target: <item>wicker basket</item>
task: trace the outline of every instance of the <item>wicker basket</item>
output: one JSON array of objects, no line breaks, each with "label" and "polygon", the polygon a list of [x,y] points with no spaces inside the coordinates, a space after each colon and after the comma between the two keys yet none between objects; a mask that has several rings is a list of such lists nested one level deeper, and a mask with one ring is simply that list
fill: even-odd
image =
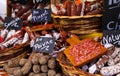
[{"label": "wicker basket", "polygon": [[57,59],[59,63],[62,68],[62,70],[64,74],[64,76],[103,76],[99,74],[91,74],[80,69],[78,68],[80,67],[74,67],[69,61],[66,57],[63,52],[60,52],[58,55]]},{"label": "wicker basket", "polygon": [[12,47],[3,51],[4,52],[0,52],[0,66],[3,66],[6,62],[7,64],[8,60],[20,59],[26,56],[27,56],[28,49],[29,45],[29,41],[25,43],[14,47]]},{"label": "wicker basket", "polygon": [[76,34],[80,35],[81,34],[90,34],[94,32],[98,32],[101,31],[101,22],[102,14],[96,14],[98,15],[93,15],[79,16],[56,16],[52,15],[53,19],[54,24],[55,22],[56,27],[63,27],[66,31]]}]

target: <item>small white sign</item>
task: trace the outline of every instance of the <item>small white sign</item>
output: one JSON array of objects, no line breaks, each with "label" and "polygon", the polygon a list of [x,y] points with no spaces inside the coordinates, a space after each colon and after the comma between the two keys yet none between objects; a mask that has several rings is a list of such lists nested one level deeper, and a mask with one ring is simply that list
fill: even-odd
[{"label": "small white sign", "polygon": [[3,19],[4,18],[7,16],[7,0],[0,0],[0,6],[1,6],[0,8],[1,12],[0,10],[0,15]]}]

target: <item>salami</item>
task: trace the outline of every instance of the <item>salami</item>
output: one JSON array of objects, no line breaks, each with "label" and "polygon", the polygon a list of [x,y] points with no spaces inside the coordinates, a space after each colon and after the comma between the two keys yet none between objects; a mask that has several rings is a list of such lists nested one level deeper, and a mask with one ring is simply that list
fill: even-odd
[{"label": "salami", "polygon": [[79,66],[83,65],[96,58],[100,56],[106,52],[106,48],[105,48],[99,43],[92,39],[84,39],[86,40],[82,40],[79,44],[73,45],[75,46],[71,47],[70,51],[66,50],[64,52],[65,54],[74,66]]},{"label": "salami", "polygon": [[71,4],[70,0],[67,0],[67,6],[66,4],[67,14],[69,16],[71,16]]},{"label": "salami", "polygon": [[107,76],[114,75],[118,73],[120,73],[120,63],[117,64],[112,66],[110,66],[101,68],[100,72],[102,73],[100,74]]},{"label": "salami", "polygon": [[76,16],[77,14],[77,10],[76,12],[77,8],[74,2],[73,2],[71,6],[71,16]]}]

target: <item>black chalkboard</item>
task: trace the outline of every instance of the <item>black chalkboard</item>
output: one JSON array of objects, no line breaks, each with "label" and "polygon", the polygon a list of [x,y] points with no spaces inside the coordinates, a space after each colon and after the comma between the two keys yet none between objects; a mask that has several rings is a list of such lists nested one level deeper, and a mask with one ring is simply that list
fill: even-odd
[{"label": "black chalkboard", "polygon": [[55,46],[55,39],[54,38],[44,37],[39,37],[35,39],[35,43],[33,47],[33,51],[41,52],[48,53],[52,53],[53,50]]},{"label": "black chalkboard", "polygon": [[6,17],[5,16],[4,28],[8,29],[9,30],[13,29],[16,30],[20,30],[21,29],[23,24],[22,25],[22,20],[19,18]]},{"label": "black chalkboard", "polygon": [[120,9],[120,0],[104,0],[104,7],[103,7],[105,11],[111,11],[115,9]]},{"label": "black chalkboard", "polygon": [[103,37],[102,42],[103,44],[110,43],[118,47],[120,47],[120,30],[115,31],[117,30],[112,31],[106,30],[104,31],[103,32]]},{"label": "black chalkboard", "polygon": [[35,2],[34,1],[35,4],[44,3],[42,4],[50,3],[50,0],[34,0]]},{"label": "black chalkboard", "polygon": [[120,0],[104,0],[104,8],[102,9],[104,9],[103,13],[102,24],[102,29],[105,30],[120,30]]},{"label": "black chalkboard", "polygon": [[50,9],[33,9],[32,12],[32,21],[37,23],[42,22],[50,22],[51,20],[51,13]]},{"label": "black chalkboard", "polygon": [[14,3],[16,3],[27,4],[28,0],[10,0]]}]

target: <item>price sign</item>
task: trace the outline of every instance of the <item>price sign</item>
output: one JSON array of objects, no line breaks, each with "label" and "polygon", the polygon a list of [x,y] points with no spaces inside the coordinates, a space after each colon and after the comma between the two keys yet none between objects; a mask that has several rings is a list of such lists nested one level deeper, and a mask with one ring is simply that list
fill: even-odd
[{"label": "price sign", "polygon": [[120,30],[120,0],[104,0],[104,10],[103,15],[102,24],[103,30]]},{"label": "price sign", "polygon": [[33,50],[38,52],[51,53],[52,53],[53,50],[55,46],[55,39],[53,38],[43,37],[39,37],[37,38],[36,38],[34,46],[33,45]]},{"label": "price sign", "polygon": [[27,0],[12,0],[13,3],[18,3],[25,4],[29,1]]},{"label": "price sign", "polygon": [[36,4],[41,3],[47,4],[45,3],[50,3],[50,0],[34,0],[35,5]]},{"label": "price sign", "polygon": [[15,3],[21,2],[20,1],[20,0],[10,0]]},{"label": "price sign", "polygon": [[103,31],[103,37],[102,42],[103,44],[110,43],[118,47],[120,47],[120,31],[117,30],[116,32],[115,30],[113,31],[105,30],[107,31]]},{"label": "price sign", "polygon": [[51,20],[51,14],[50,9],[33,9],[32,12],[32,21],[35,22],[50,22]]},{"label": "price sign", "polygon": [[5,20],[4,27],[9,30],[13,29],[16,30],[20,30],[22,27],[22,20],[19,18],[17,18],[5,17]]}]

